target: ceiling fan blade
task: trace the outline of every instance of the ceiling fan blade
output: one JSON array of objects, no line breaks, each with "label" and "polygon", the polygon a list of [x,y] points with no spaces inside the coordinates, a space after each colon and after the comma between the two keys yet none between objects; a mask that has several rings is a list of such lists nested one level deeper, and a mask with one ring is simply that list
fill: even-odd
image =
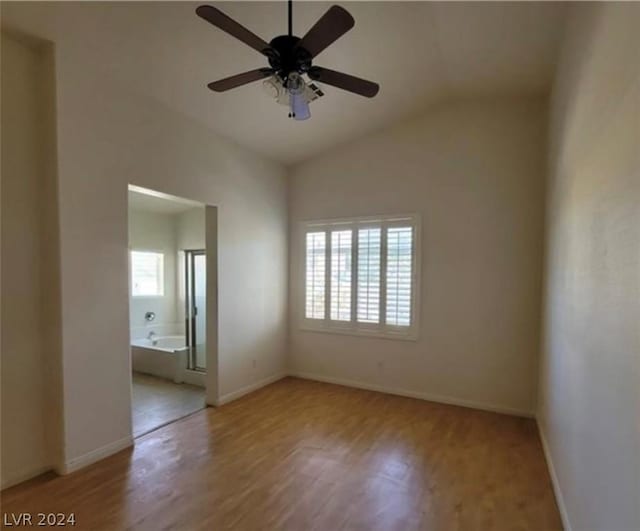
[{"label": "ceiling fan blade", "polygon": [[211,90],[218,92],[222,92],[250,83],[270,76],[273,74],[273,70],[269,68],[260,68],[232,76],[216,81],[212,82],[207,85]]},{"label": "ceiling fan blade", "polygon": [[301,47],[308,51],[312,58],[317,55],[347,32],[355,25],[355,20],[346,10],[341,7],[334,5],[325,13],[296,45],[297,49]]},{"label": "ceiling fan blade", "polygon": [[266,55],[265,50],[271,50],[270,45],[262,39],[216,8],[208,5],[201,5],[196,10],[196,14],[205,20],[234,37],[238,39],[259,52]]},{"label": "ceiling fan blade", "polygon": [[370,98],[375,96],[379,90],[379,84],[353,76],[343,73],[320,67],[312,67],[308,73],[310,78],[332,86]]}]

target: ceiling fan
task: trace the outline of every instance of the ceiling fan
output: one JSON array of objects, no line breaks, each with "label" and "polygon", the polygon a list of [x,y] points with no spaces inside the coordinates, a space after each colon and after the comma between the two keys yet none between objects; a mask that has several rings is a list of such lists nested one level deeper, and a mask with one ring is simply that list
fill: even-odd
[{"label": "ceiling fan", "polygon": [[336,5],[332,6],[311,28],[302,38],[293,35],[292,20],[292,0],[288,0],[288,34],[277,36],[268,43],[213,6],[201,5],[196,10],[197,15],[266,56],[270,67],[260,68],[208,83],[210,89],[217,92],[223,92],[258,80],[270,78],[271,87],[275,89],[278,102],[288,104],[290,108],[289,116],[298,120],[304,120],[310,116],[308,103],[323,93],[312,84],[308,85],[302,76],[306,74],[310,79],[370,98],[378,93],[379,85],[373,82],[312,64],[314,58],[353,27],[356,20],[344,9]]}]

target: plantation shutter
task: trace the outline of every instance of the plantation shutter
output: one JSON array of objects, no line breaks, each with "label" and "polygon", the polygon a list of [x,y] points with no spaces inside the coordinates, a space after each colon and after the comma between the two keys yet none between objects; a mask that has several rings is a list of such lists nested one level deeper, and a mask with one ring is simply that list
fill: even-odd
[{"label": "plantation shutter", "polygon": [[331,232],[331,268],[330,319],[337,321],[351,321],[351,293],[352,281],[351,277],[352,269],[352,230],[335,230]]},{"label": "plantation shutter", "polygon": [[413,227],[388,227],[387,233],[386,278],[386,324],[397,326],[410,326],[411,320],[412,256],[413,234]]},{"label": "plantation shutter", "polygon": [[309,319],[325,319],[325,280],[326,254],[326,236],[325,232],[310,232],[306,234],[306,281],[305,285],[306,295],[306,303],[305,316]]},{"label": "plantation shutter", "polygon": [[365,228],[358,231],[358,271],[357,276],[358,280],[357,293],[357,321],[363,323],[380,323],[380,271],[381,249],[381,227]]},{"label": "plantation shutter", "polygon": [[388,216],[307,222],[304,230],[305,256],[304,302],[305,306],[303,327],[311,330],[385,337],[413,339],[417,338],[417,319],[416,290],[419,268],[419,255],[416,248],[419,228],[417,216]]}]

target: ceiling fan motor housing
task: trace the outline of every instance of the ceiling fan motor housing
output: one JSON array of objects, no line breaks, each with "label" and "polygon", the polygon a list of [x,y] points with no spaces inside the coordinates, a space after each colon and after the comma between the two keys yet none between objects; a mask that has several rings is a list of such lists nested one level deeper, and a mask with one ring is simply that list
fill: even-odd
[{"label": "ceiling fan motor housing", "polygon": [[295,36],[281,35],[271,40],[270,45],[270,49],[265,50],[270,66],[285,80],[291,72],[306,73],[311,67],[312,58],[310,53],[302,47],[297,45],[301,39]]}]

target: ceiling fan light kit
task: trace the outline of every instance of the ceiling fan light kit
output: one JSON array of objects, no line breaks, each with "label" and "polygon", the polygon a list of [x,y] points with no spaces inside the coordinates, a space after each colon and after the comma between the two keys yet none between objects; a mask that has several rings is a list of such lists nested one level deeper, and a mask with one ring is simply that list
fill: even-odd
[{"label": "ceiling fan light kit", "polygon": [[[356,25],[353,17],[344,9],[335,5],[330,8],[301,39],[292,34],[292,0],[288,0],[288,34],[275,37],[268,43],[241,25],[213,6],[203,5],[196,8],[196,14],[205,20],[251,47],[266,57],[270,66],[266,68],[260,68],[209,83],[207,87],[216,92],[223,92],[262,79],[265,90],[280,103],[289,105],[289,117],[298,120],[307,120],[310,116],[309,103],[324,94],[313,81],[317,81],[329,85],[363,96],[371,98],[379,92],[379,84],[353,76],[311,64],[314,58],[321,52]],[[305,81],[304,74],[312,81]]]}]

